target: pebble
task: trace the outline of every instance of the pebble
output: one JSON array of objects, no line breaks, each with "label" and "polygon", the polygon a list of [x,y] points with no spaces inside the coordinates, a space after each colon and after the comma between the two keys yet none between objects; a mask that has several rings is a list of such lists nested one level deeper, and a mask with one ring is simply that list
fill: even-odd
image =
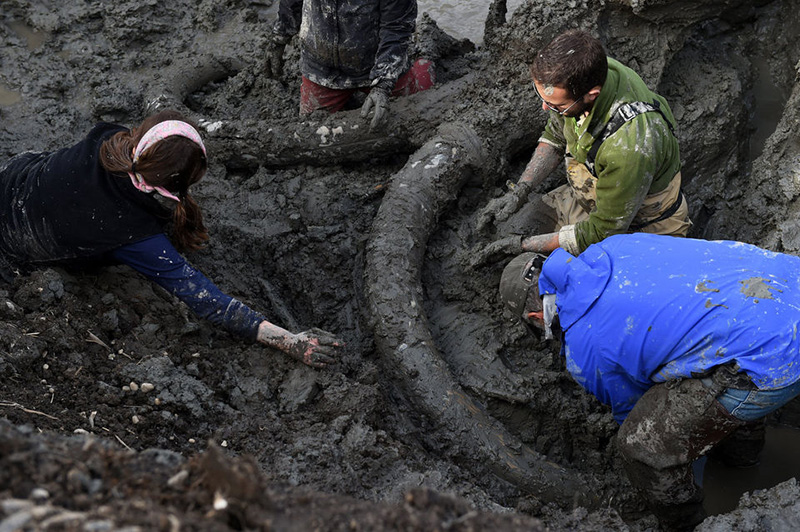
[{"label": "pebble", "polygon": [[33,518],[29,511],[20,511],[3,520],[0,524],[0,529],[4,530],[13,531],[22,530],[28,522]]},{"label": "pebble", "polygon": [[88,522],[83,525],[83,531],[88,532],[104,532],[109,531],[114,529],[114,522],[107,520],[97,520]]},{"label": "pebble", "polygon": [[133,415],[131,419],[133,424],[137,424],[140,422],[140,418],[136,415]]},{"label": "pebble", "polygon": [[42,488],[35,488],[31,491],[30,498],[36,501],[44,501],[50,497],[50,493],[46,489]]},{"label": "pebble", "polygon": [[128,385],[131,391],[135,391],[139,390],[139,386],[137,383],[133,382],[132,382]]},{"label": "pebble", "polygon": [[228,507],[228,503],[226,499],[217,491],[214,497],[213,508],[218,511],[226,509]]},{"label": "pebble", "polygon": [[189,475],[188,471],[182,470],[177,473],[168,480],[167,483],[168,486],[173,487],[179,486],[184,484]]},{"label": "pebble", "polygon": [[22,510],[28,510],[32,508],[33,504],[31,501],[22,499],[7,499],[0,502],[0,506],[5,514],[12,514]]},{"label": "pebble", "polygon": [[155,388],[153,384],[151,383],[142,383],[141,388],[142,393],[147,393],[151,391]]},{"label": "pebble", "polygon": [[154,399],[154,403],[157,407],[158,406],[162,404],[162,402],[161,398],[157,397]]},{"label": "pebble", "polygon": [[43,370],[49,370],[50,365],[46,363],[44,364],[43,365]]}]

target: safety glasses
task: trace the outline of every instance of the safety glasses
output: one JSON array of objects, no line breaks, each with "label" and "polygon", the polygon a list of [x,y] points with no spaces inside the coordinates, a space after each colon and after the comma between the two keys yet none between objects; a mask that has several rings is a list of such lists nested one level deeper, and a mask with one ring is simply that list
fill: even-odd
[{"label": "safety glasses", "polygon": [[534,90],[536,94],[542,101],[546,108],[562,116],[566,114],[572,107],[582,100],[585,94],[576,100],[566,108],[564,110],[560,110],[558,107],[551,104],[544,99],[538,91],[535,83],[532,83]]}]

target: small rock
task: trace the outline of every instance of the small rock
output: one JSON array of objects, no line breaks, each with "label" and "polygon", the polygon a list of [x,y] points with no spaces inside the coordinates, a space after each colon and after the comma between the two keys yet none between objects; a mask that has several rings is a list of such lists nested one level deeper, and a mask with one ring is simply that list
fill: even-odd
[{"label": "small rock", "polygon": [[1,524],[4,530],[14,531],[19,530],[23,530],[25,526],[33,517],[31,511],[24,510],[26,511],[20,511],[3,520]]},{"label": "small rock", "polygon": [[155,388],[153,384],[151,383],[142,383],[141,388],[142,393],[147,393],[151,391]]},{"label": "small rock", "polygon": [[19,499],[6,499],[1,502],[0,506],[5,514],[8,515],[24,510],[29,510],[33,507],[33,503],[27,500]]},{"label": "small rock", "polygon": [[131,382],[129,385],[129,387],[131,391],[135,391],[139,390],[139,385],[136,383],[135,382]]},{"label": "small rock", "polygon": [[181,471],[174,475],[167,481],[167,485],[171,487],[178,487],[184,485],[189,476],[189,472],[185,470],[181,470]]},{"label": "small rock", "polygon": [[133,424],[137,424],[140,422],[140,418],[136,415],[133,415],[131,419],[131,420]]},{"label": "small rock", "polygon": [[228,503],[226,499],[217,491],[214,496],[213,509],[220,511],[225,509],[228,507]]},{"label": "small rock", "polygon": [[83,526],[83,530],[87,532],[104,532],[109,531],[114,529],[114,524],[112,521],[104,520],[99,520],[95,521],[86,522]]},{"label": "small rock", "polygon": [[50,496],[49,492],[43,488],[35,488],[31,491],[30,498],[35,501],[43,501],[47,500]]}]

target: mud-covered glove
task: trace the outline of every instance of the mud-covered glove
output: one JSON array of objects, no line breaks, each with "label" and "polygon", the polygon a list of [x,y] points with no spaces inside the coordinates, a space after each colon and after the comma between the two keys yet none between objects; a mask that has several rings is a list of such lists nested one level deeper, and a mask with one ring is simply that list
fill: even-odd
[{"label": "mud-covered glove", "polygon": [[287,354],[309,366],[317,368],[321,368],[336,362],[336,356],[340,346],[344,343],[331,333],[317,328],[312,329],[293,335],[288,344]]},{"label": "mud-covered glove", "polygon": [[273,38],[267,48],[266,53],[264,67],[264,71],[268,78],[277,79],[282,76],[284,62],[283,57],[286,44],[285,42],[281,42],[277,38]]},{"label": "mud-covered glove", "polygon": [[375,111],[370,126],[370,131],[373,131],[383,126],[388,116],[389,102],[389,96],[394,84],[391,80],[380,80],[377,84],[373,85],[362,106],[361,113],[361,118],[366,118],[371,110]]},{"label": "mud-covered glove", "polygon": [[510,255],[517,255],[523,252],[522,245],[522,241],[523,237],[519,235],[513,235],[491,243],[480,249],[474,249],[470,261],[471,266],[475,268],[492,262],[496,262]]},{"label": "mud-covered glove", "polygon": [[480,231],[487,227],[493,221],[504,221],[519,210],[526,201],[531,189],[531,185],[526,181],[521,181],[515,184],[509,183],[510,190],[502,196],[491,200],[481,211],[478,216],[476,227]]}]

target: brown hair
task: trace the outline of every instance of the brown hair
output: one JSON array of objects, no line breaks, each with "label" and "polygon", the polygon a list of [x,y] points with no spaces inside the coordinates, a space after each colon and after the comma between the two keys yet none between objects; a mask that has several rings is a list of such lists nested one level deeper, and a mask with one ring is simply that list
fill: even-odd
[{"label": "brown hair", "polygon": [[533,78],[541,84],[557,86],[568,90],[572,98],[580,98],[596,86],[602,86],[606,80],[608,65],[606,53],[601,42],[587,32],[580,30],[569,30],[559,35],[539,52],[530,66],[530,72]]},{"label": "brown hair", "polygon": [[[206,172],[207,160],[201,148],[190,139],[180,136],[170,136],[154,144],[143,152],[137,161],[135,170],[151,186],[161,186],[180,198],[173,212],[172,241],[180,251],[191,251],[199,249],[209,238],[208,233],[203,223],[201,209],[189,193],[189,187],[200,180]],[[196,126],[176,111],[166,110],[146,118],[141,125],[130,130],[118,132],[101,145],[100,156],[102,166],[109,172],[126,174],[133,171],[133,153],[139,141],[146,132],[157,124],[169,120],[180,120]]]}]

